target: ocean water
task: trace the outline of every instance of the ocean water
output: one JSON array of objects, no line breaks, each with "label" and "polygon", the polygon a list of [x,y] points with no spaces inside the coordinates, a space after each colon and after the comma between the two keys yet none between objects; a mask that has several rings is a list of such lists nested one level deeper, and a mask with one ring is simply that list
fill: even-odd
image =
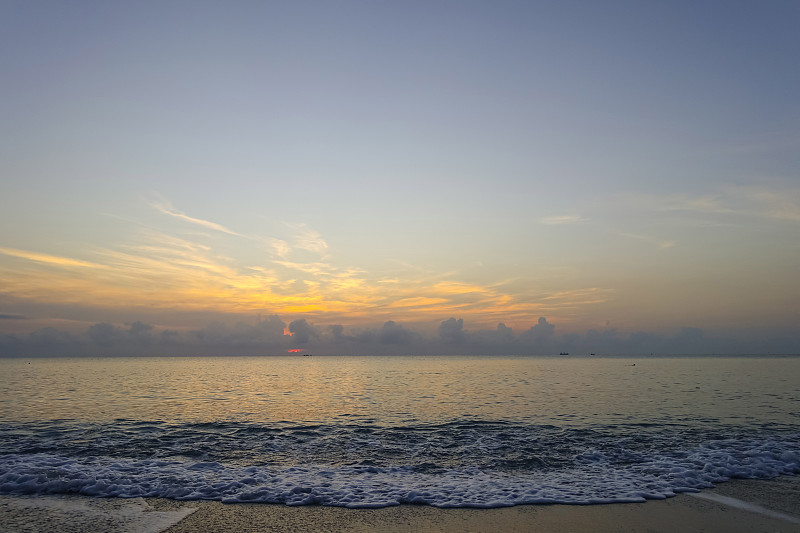
[{"label": "ocean water", "polygon": [[572,503],[637,502],[702,489],[735,477],[762,478],[800,474],[800,357],[700,358],[352,357],[283,357],[0,359],[0,494],[81,494],[102,497],[156,496],[176,499],[372,507],[414,503],[446,507],[491,507],[533,503]]}]

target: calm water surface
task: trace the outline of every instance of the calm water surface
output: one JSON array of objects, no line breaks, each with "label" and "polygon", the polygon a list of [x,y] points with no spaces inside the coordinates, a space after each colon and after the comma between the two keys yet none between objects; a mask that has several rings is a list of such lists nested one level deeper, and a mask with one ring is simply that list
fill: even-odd
[{"label": "calm water surface", "polygon": [[491,506],[544,502],[587,503],[665,498],[679,491],[694,490],[734,477],[767,477],[800,472],[800,358],[672,358],[372,357],[254,357],[248,358],[0,359],[0,493],[79,493],[103,496],[142,496],[356,506],[378,506],[412,502],[444,506]]}]

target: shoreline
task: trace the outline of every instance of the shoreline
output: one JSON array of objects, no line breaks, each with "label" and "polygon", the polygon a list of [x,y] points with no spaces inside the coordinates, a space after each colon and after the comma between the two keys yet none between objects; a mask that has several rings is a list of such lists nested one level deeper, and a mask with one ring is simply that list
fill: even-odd
[{"label": "shoreline", "polygon": [[620,503],[589,505],[525,505],[487,509],[467,508],[440,508],[423,505],[404,505],[372,509],[351,509],[340,507],[296,506],[256,503],[223,504],[217,501],[177,501],[158,498],[96,498],[81,496],[0,496],[0,530],[10,533],[24,533],[47,530],[80,533],[104,530],[137,533],[185,533],[201,531],[232,532],[263,532],[312,530],[321,531],[407,532],[418,531],[534,531],[555,533],[566,532],[645,532],[703,531],[800,533],[800,476],[783,476],[769,480],[732,480],[698,493],[685,493],[663,500],[652,500],[642,503]]}]

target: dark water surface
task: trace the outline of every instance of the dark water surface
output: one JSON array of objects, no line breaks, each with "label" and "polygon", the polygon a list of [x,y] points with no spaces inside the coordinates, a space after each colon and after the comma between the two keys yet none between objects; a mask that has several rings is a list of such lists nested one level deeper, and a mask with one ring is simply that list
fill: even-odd
[{"label": "dark water surface", "polygon": [[179,499],[210,499],[369,507],[417,502],[441,506],[495,506],[542,502],[591,503],[662,498],[736,477],[772,477],[800,472],[800,358],[639,358],[411,357],[286,357],[5,359],[0,361],[0,493],[77,493],[101,496],[161,496]]}]

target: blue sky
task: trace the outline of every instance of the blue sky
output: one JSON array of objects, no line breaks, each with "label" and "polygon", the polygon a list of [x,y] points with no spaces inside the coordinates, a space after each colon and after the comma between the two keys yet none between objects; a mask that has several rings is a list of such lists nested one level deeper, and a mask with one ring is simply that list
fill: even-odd
[{"label": "blue sky", "polygon": [[4,2],[0,7],[0,66],[4,76],[0,106],[0,316],[0,331],[20,342],[45,327],[82,338],[99,322],[127,332],[135,322],[184,336],[213,325],[260,324],[258,317],[279,316],[287,329],[279,342],[293,344],[288,325],[299,320],[321,332],[316,342],[323,351],[336,325],[351,339],[392,322],[433,343],[441,342],[441,323],[462,319],[464,332],[493,331],[502,322],[519,336],[544,318],[561,334],[612,331],[623,339],[639,331],[674,339],[689,326],[720,342],[704,342],[703,349],[731,349],[739,339],[799,351],[800,178],[799,3],[792,1],[618,2]]}]

